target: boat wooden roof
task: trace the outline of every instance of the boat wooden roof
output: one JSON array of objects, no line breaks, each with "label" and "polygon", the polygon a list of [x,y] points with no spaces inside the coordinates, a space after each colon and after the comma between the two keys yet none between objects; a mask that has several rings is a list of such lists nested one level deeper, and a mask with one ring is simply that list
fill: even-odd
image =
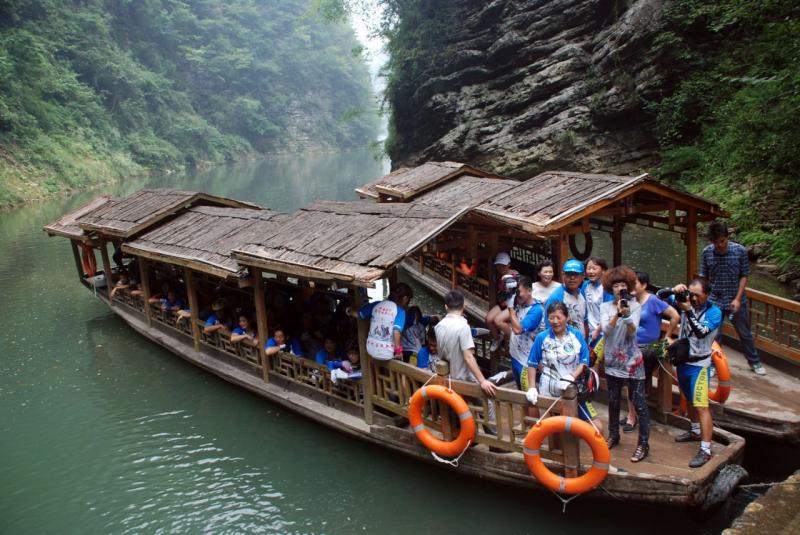
[{"label": "boat wooden roof", "polygon": [[370,287],[374,281],[383,277],[385,272],[447,227],[466,211],[465,207],[436,207],[413,203],[385,203],[318,201],[299,210],[274,227],[272,233],[264,233],[256,240],[235,250],[233,255],[241,264],[250,265],[274,272],[327,281],[338,281]]},{"label": "boat wooden roof", "polygon": [[[585,217],[606,215],[602,210],[622,200],[635,201],[637,213],[645,208],[652,212],[694,208],[700,221],[729,216],[718,204],[662,184],[649,178],[647,174],[632,176],[555,171],[547,171],[525,181],[518,181],[494,177],[483,172],[473,173],[473,169],[456,162],[427,163],[414,169],[401,169],[357,189],[358,194],[382,202],[411,202],[439,206],[468,204],[472,212],[524,231],[540,235],[553,233]],[[446,169],[459,169],[458,173],[444,176]]]},{"label": "boat wooden roof", "polygon": [[257,205],[197,192],[168,189],[143,189],[126,197],[112,200],[88,212],[76,220],[79,227],[86,232],[93,232],[119,238],[128,238],[140,232],[155,223],[193,205],[200,204],[259,209]]},{"label": "boat wooden roof", "polygon": [[362,197],[378,199],[382,196],[390,197],[396,200],[407,201],[429,190],[456,178],[467,174],[474,177],[485,177],[502,178],[463,163],[446,161],[444,162],[429,162],[413,168],[400,168],[370,183],[356,189],[357,193]]},{"label": "boat wooden roof", "polygon": [[83,230],[78,226],[78,222],[81,218],[113,201],[110,195],[103,195],[95,198],[71,212],[67,213],[56,221],[43,227],[44,230],[51,236],[56,235],[78,240],[85,241],[88,239]]},{"label": "boat wooden roof", "polygon": [[273,233],[276,225],[289,216],[285,214],[265,209],[255,209],[209,206],[194,206],[175,218],[148,231],[122,247],[125,252],[155,260],[184,266],[223,278],[237,274],[240,267],[230,254],[232,250],[257,239],[261,235]]}]

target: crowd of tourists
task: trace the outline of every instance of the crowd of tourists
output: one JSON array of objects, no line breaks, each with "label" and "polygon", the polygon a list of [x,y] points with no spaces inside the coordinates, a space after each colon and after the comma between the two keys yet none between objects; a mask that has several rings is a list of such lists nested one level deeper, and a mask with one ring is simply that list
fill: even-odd
[{"label": "crowd of tourists", "polygon": [[[727,226],[716,221],[709,226],[709,244],[703,251],[699,277],[652,293],[649,274],[623,265],[610,268],[605,260],[594,256],[583,262],[570,258],[561,267],[561,282],[555,281],[554,265],[548,260],[537,266],[536,281],[512,268],[510,254],[503,252],[495,257],[498,297],[485,319],[494,352],[507,339],[514,383],[535,407],[539,394],[558,398],[569,385],[588,380],[598,367],[604,370],[608,394],[607,446],[612,449],[620,443],[620,432],[638,432],[637,444],[630,461],[639,463],[649,455],[650,418],[646,398],[652,373],[669,354],[675,364],[679,386],[688,403],[691,430],[674,438],[678,442],[699,441],[699,450],[688,466],[696,468],[710,461],[713,424],[708,399],[712,342],[720,337],[723,320],[729,319],[737,331],[752,370],[759,375],[766,374],[753,345],[744,293],[749,270],[745,248],[729,240]],[[490,398],[496,394],[495,380],[485,377],[475,358],[474,331],[464,313],[464,295],[455,289],[444,296],[445,317],[428,317],[410,307],[411,289],[401,283],[388,299],[365,306],[357,315],[371,321],[367,345],[368,354],[379,360],[402,359],[427,367],[438,358],[448,361],[452,379],[476,382]],[[591,400],[580,401],[578,416],[603,430]],[[627,417],[620,419],[623,389],[627,389]],[[662,337],[662,324],[665,320],[669,322]]]}]

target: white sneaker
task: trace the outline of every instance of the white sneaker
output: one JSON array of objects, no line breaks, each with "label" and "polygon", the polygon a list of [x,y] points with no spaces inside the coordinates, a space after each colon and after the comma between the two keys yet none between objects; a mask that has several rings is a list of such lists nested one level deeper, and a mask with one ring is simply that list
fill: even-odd
[{"label": "white sneaker", "polygon": [[499,338],[493,340],[490,346],[490,352],[493,353],[498,350],[499,347],[503,340],[504,336],[504,335],[501,331]]},{"label": "white sneaker", "polygon": [[759,362],[758,362],[752,365],[751,364],[751,369],[755,374],[760,376],[764,376],[767,374],[765,369],[761,363]]}]

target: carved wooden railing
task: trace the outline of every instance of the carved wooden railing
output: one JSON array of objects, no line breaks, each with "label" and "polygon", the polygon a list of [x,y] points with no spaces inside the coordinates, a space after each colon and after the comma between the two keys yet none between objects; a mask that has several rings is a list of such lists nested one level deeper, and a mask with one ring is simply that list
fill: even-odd
[{"label": "carved wooden railing", "polygon": [[[218,350],[259,370],[263,369],[262,368],[259,355],[259,349],[257,345],[247,339],[237,342],[230,341],[230,334],[226,332],[216,331],[212,333],[208,333],[202,332],[206,322],[200,320],[196,320],[200,330],[200,343]],[[185,320],[178,323],[189,325],[190,320]],[[189,330],[189,336],[191,336],[191,330]]]},{"label": "carved wooden railing", "polygon": [[[800,364],[800,303],[763,292],[747,288],[746,293],[751,326],[757,348]],[[725,335],[737,338],[735,330],[731,324],[726,321],[723,331]]]},{"label": "carved wooden railing", "polygon": [[340,379],[335,384],[331,379],[330,371],[325,365],[321,365],[310,359],[283,352],[268,356],[270,377],[279,376],[290,382],[303,385],[314,389],[326,395],[359,407],[363,407],[363,392],[361,380]]},{"label": "carved wooden railing", "polygon": [[[476,422],[476,442],[509,452],[522,452],[522,442],[530,429],[538,420],[528,415],[529,404],[523,392],[504,388],[497,388],[497,396],[490,401],[477,384],[460,381],[450,381],[445,377],[436,377],[433,381],[450,387],[465,399]],[[372,384],[370,385],[373,404],[393,414],[407,417],[408,403],[413,393],[432,378],[429,372],[399,361],[377,361],[370,358]],[[547,444],[542,446],[541,457],[559,462],[564,466],[579,467],[579,445],[576,438],[571,435],[562,435],[560,442],[554,434],[550,436]],[[453,434],[452,425],[459,420],[449,409],[444,409],[436,403],[428,402],[425,423],[447,440]],[[548,415],[563,414],[577,416],[577,404],[574,398],[570,400],[562,399],[554,404]],[[554,399],[541,396],[537,404],[542,414],[554,403]]]},{"label": "carved wooden railing", "polygon": [[459,269],[460,262],[450,261],[443,260],[432,254],[420,253],[421,257],[416,258],[417,262],[423,268],[423,272],[427,270],[439,276],[447,281],[451,288],[459,288],[475,296],[489,301],[489,282],[484,278],[478,276],[474,277],[470,277],[463,274]]},{"label": "carved wooden railing", "polygon": [[121,288],[116,290],[112,299],[115,303],[119,303],[141,313],[144,313],[144,301],[142,295],[131,295],[129,288]]}]

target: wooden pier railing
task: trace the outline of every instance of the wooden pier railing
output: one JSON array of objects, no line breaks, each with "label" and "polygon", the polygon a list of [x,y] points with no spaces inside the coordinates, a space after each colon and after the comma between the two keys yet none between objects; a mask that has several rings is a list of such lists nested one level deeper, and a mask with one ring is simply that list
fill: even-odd
[{"label": "wooden pier railing", "polygon": [[[746,293],[752,330],[757,348],[766,352],[800,364],[800,303],[763,292],[747,288]],[[735,330],[731,324],[726,320],[723,333],[733,338],[737,338]]]}]

